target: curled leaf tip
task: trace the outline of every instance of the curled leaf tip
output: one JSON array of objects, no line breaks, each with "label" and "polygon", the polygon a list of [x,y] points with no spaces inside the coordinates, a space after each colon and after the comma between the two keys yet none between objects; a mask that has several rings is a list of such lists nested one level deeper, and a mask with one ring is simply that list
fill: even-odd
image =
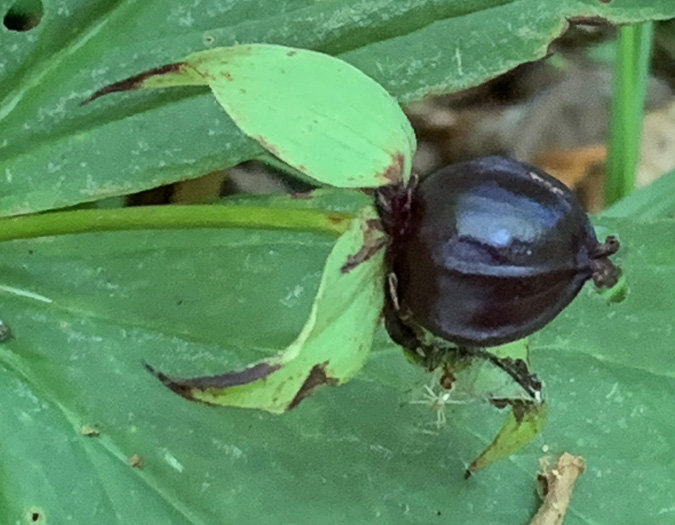
[{"label": "curled leaf tip", "polygon": [[190,378],[185,378],[171,377],[156,369],[147,363],[143,366],[163,384],[175,393],[189,400],[196,400],[194,393],[214,389],[220,389],[222,390],[233,387],[246,385],[265,378],[281,368],[281,364],[276,364],[272,365],[266,362],[261,362],[240,371],[229,372],[219,375]]},{"label": "curled leaf tip", "polygon": [[143,363],[145,369],[158,379],[165,386],[175,393],[187,399],[192,400],[194,399],[190,391],[190,388],[182,384],[180,379],[175,379],[168,376],[162,372],[156,369],[147,363]]},{"label": "curled leaf tip", "polygon": [[110,84],[98,90],[79,104],[82,106],[86,105],[95,100],[105,95],[113,93],[122,92],[140,89],[148,78],[179,72],[186,63],[180,62],[158,67],[120,81]]},{"label": "curled leaf tip", "polygon": [[513,409],[507,418],[500,431],[489,446],[471,463],[465,474],[465,478],[490,465],[513,454],[531,442],[541,431],[546,421],[547,413],[547,406],[545,402],[521,402],[512,402]]}]

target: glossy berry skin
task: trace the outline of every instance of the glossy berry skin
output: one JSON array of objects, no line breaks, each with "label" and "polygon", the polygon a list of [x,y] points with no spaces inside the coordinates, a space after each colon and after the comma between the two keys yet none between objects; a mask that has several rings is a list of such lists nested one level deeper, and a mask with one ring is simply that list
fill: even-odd
[{"label": "glossy berry skin", "polygon": [[593,278],[598,286],[613,286],[620,272],[607,257],[618,250],[618,242],[612,237],[600,245],[586,214],[570,190],[556,179],[535,167],[508,158],[488,157],[447,167],[429,176],[416,186],[389,196],[388,204],[380,207],[384,225],[391,237],[388,255],[392,278],[389,287],[390,300],[404,324],[425,329],[434,335],[461,346],[495,346],[525,337],[547,324],[573,300],[587,280]]}]

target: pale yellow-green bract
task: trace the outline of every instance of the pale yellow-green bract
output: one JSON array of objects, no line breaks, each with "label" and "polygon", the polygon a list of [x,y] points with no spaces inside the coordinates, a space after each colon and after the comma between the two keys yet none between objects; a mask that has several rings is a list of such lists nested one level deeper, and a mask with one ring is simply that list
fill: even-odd
[{"label": "pale yellow-green bract", "polygon": [[243,132],[258,142],[269,152],[300,172],[323,184],[346,188],[375,187],[407,180],[410,175],[416,140],[411,126],[396,100],[379,84],[355,67],[337,58],[313,51],[268,44],[250,44],[218,48],[193,54],[181,62],[157,68],[99,90],[93,98],[112,92],[143,88],[161,88],[190,85],[209,85],[219,103]]},{"label": "pale yellow-green bract", "polygon": [[[445,404],[462,404],[476,400],[489,401],[501,401],[512,405],[500,430],[493,440],[470,465],[469,472],[483,469],[497,461],[508,457],[527,445],[540,433],[546,421],[547,410],[545,402],[541,399],[536,399],[513,379],[505,370],[484,359],[473,358],[468,366],[453,370],[453,381],[451,390],[440,390],[438,394],[434,394],[435,384],[431,384],[427,393],[435,395],[426,397],[427,402],[433,409],[445,412]],[[520,340],[490,349],[491,353],[501,358],[507,358],[529,362],[529,348],[527,339]],[[438,422],[444,422],[447,417],[444,412]]]},{"label": "pale yellow-green bract", "polygon": [[[281,367],[265,378],[241,386],[225,387],[196,388],[194,379],[182,382],[182,386],[189,389],[189,397],[211,404],[260,409],[275,413],[283,412],[302,399],[296,398],[303,387],[308,388],[306,395],[311,394],[311,388],[325,384],[341,384],[358,373],[368,357],[383,304],[383,250],[345,274],[342,269],[349,256],[355,254],[378,233],[368,228],[364,216],[353,220],[351,228],[337,240],[325,264],[319,288],[306,323],[295,341],[276,356],[265,361],[268,365]],[[308,378],[318,371],[320,382],[314,384]]]},{"label": "pale yellow-green bract", "polygon": [[502,459],[508,458],[533,440],[542,430],[547,418],[547,406],[545,402],[539,403],[530,403],[522,406],[519,414],[514,408],[508,415],[501,429],[492,442],[470,466],[470,471],[480,470]]},{"label": "pale yellow-green bract", "polygon": [[[470,465],[470,471],[478,471],[517,452],[531,442],[542,430],[547,420],[547,404],[541,399],[535,400],[504,371],[486,362],[475,359],[469,369],[458,375],[456,387],[460,390],[468,387],[476,398],[499,400],[503,399],[513,403],[498,433],[493,440]],[[501,358],[519,359],[529,363],[529,348],[528,339],[522,339],[491,349],[491,352]]]},{"label": "pale yellow-green bract", "polygon": [[[515,400],[526,402],[533,400],[532,395],[521,386],[505,371],[486,360],[476,358],[472,360],[471,365],[456,372],[452,389],[453,395],[459,398],[482,400],[502,399]],[[528,363],[529,355],[527,339],[522,339],[517,341],[489,349],[494,354],[501,358],[521,359]]]}]

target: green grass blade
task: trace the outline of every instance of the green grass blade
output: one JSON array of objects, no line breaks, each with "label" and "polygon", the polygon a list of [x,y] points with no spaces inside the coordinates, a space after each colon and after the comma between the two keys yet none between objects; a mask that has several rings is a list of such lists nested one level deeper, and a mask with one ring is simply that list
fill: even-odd
[{"label": "green grass blade", "polygon": [[634,190],[640,147],[646,90],[647,86],[653,29],[653,23],[639,24],[620,28],[611,111],[611,121],[608,166],[608,174],[606,182],[605,201],[608,206],[629,195]]}]

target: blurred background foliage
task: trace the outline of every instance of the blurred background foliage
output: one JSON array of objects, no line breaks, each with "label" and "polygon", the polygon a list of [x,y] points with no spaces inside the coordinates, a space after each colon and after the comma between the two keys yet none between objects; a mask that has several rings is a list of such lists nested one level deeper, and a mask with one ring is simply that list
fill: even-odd
[{"label": "blurred background foliage", "polygon": [[[553,44],[549,57],[522,65],[479,86],[448,95],[432,96],[404,106],[418,137],[419,145],[413,169],[423,176],[448,164],[486,155],[508,155],[533,164],[552,174],[574,189],[588,211],[597,212],[603,210],[613,87],[612,73],[617,55],[617,28],[607,24],[588,25],[580,24],[573,26]],[[647,90],[643,132],[636,175],[636,188],[644,187],[675,168],[675,20],[656,23]],[[161,187],[129,196],[127,204],[190,203],[212,202],[223,196],[239,193],[288,193],[309,191],[312,187],[267,164],[253,161],[245,163],[229,170],[210,173],[198,179]]]}]

